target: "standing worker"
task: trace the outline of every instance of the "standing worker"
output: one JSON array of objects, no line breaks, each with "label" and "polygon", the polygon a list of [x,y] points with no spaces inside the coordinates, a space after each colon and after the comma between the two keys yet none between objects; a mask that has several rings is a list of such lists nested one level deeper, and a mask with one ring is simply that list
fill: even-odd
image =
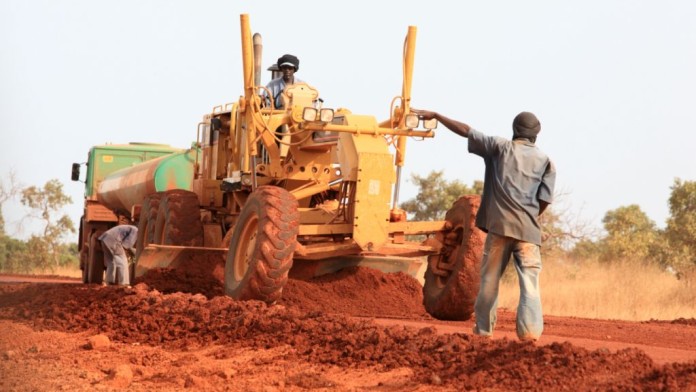
[{"label": "standing worker", "polygon": [[102,247],[104,250],[104,256],[106,267],[106,280],[107,284],[112,285],[118,284],[123,285],[129,285],[130,283],[128,260],[126,254],[126,250],[133,251],[136,243],[138,230],[137,226],[127,225],[118,225],[104,232],[99,238],[102,243]]},{"label": "standing worker", "polygon": [[481,284],[475,304],[474,334],[491,337],[496,323],[499,281],[512,255],[519,279],[520,289],[520,298],[517,310],[517,334],[520,340],[538,340],[543,330],[543,318],[539,286],[539,275],[542,267],[540,251],[541,239],[541,228],[538,218],[552,201],[556,175],[555,168],[548,156],[535,145],[536,138],[541,128],[539,120],[531,112],[521,112],[514,118],[512,140],[486,135],[461,122],[453,120],[436,112],[412,109],[412,111],[426,119],[436,119],[451,131],[468,139],[468,151],[482,157],[485,163],[484,187],[481,204],[476,219],[476,226],[487,233],[481,268]]},{"label": "standing worker", "polygon": [[290,54],[286,54],[277,59],[277,65],[283,76],[274,79],[269,82],[266,87],[268,91],[264,91],[263,94],[265,100],[269,101],[268,92],[272,95],[275,110],[276,109],[284,108],[281,96],[282,92],[285,90],[286,86],[297,83],[301,83],[304,82],[293,75],[299,70],[299,59],[295,56]]}]

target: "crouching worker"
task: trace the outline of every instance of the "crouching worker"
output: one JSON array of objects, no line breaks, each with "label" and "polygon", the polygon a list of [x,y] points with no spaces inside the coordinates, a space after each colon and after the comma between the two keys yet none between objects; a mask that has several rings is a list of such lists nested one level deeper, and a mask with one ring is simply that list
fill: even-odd
[{"label": "crouching worker", "polygon": [[118,225],[103,233],[99,238],[102,243],[102,247],[104,250],[104,257],[106,268],[106,282],[110,285],[118,284],[123,285],[130,285],[128,258],[125,251],[133,252],[137,238],[138,228],[131,225]]}]

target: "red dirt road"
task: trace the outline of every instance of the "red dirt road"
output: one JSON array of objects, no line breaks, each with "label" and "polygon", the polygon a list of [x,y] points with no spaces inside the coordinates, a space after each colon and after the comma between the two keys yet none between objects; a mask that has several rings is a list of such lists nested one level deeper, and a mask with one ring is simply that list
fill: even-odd
[{"label": "red dirt road", "polygon": [[[484,339],[470,335],[472,322],[444,322],[431,319],[423,310],[419,284],[409,276],[355,268],[309,282],[290,280],[278,305],[270,306],[256,302],[238,302],[222,295],[219,272],[208,279],[195,279],[167,270],[150,274],[133,288],[51,283],[0,283],[0,390],[112,390],[126,387],[130,390],[344,390],[416,391],[437,390],[696,390],[696,319],[638,323],[553,317],[547,315],[544,335],[537,345],[514,340],[514,313],[501,310],[495,340]],[[111,341],[101,348],[89,349],[88,340],[98,334],[106,335]]]}]

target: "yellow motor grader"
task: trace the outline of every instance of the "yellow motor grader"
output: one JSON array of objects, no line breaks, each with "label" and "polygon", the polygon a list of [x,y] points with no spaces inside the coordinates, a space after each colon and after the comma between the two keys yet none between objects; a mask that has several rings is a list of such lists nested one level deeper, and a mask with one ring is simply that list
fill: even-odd
[{"label": "yellow motor grader", "polygon": [[[304,82],[288,86],[282,94],[282,108],[263,99],[264,87],[260,84],[262,49],[260,34],[252,35],[247,14],[240,16],[244,91],[237,102],[216,107],[197,126],[197,142],[192,148],[118,170],[100,180],[89,203],[105,205],[115,215],[106,226],[91,225],[83,219],[82,240],[85,248],[96,246],[93,237],[118,222],[129,221],[139,226],[135,273],[139,277],[150,269],[165,267],[184,268],[202,257],[225,257],[225,292],[233,298],[262,300],[271,303],[280,298],[288,277],[305,279],[351,266],[367,266],[389,272],[403,271],[414,276],[427,259],[423,296],[428,313],[443,319],[468,319],[473,309],[473,301],[478,285],[478,265],[482,243],[481,232],[473,226],[479,200],[474,196],[464,196],[454,204],[443,221],[408,221],[406,213],[397,206],[407,138],[433,138],[436,122],[424,121],[410,111],[411,87],[414,60],[416,27],[409,27],[404,44],[402,93],[391,101],[390,118],[380,122],[373,116],[323,107],[318,90]],[[90,255],[98,252],[83,251],[85,266],[95,264]],[[180,172],[190,172],[191,179],[182,187]],[[176,168],[173,156],[187,168]],[[410,241],[419,236],[426,241]],[[168,170],[160,167],[169,161]]]}]

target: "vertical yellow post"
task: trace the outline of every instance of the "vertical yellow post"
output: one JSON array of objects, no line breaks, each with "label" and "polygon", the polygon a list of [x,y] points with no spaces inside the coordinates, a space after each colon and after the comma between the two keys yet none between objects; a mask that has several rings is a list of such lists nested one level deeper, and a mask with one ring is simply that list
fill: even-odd
[{"label": "vertical yellow post", "polygon": [[[410,111],[410,107],[412,80],[415,52],[415,44],[417,28],[414,26],[409,26],[404,49],[404,53],[402,95],[402,115],[400,120],[399,127],[405,127],[405,114]],[[406,142],[406,136],[398,136],[397,143],[395,163],[397,170],[397,175],[394,193],[393,207],[397,208],[399,196],[401,173],[401,168],[405,162]]]},{"label": "vertical yellow post", "polygon": [[[252,143],[256,138],[254,126],[252,104],[255,98],[254,73],[254,64],[253,66],[254,56],[253,43],[248,14],[240,14],[241,34],[242,53],[243,67],[244,91],[246,104],[244,109],[245,113],[247,128],[246,130],[249,155],[253,156],[257,155],[257,150],[256,143]],[[252,166],[251,171],[256,170]]]}]

